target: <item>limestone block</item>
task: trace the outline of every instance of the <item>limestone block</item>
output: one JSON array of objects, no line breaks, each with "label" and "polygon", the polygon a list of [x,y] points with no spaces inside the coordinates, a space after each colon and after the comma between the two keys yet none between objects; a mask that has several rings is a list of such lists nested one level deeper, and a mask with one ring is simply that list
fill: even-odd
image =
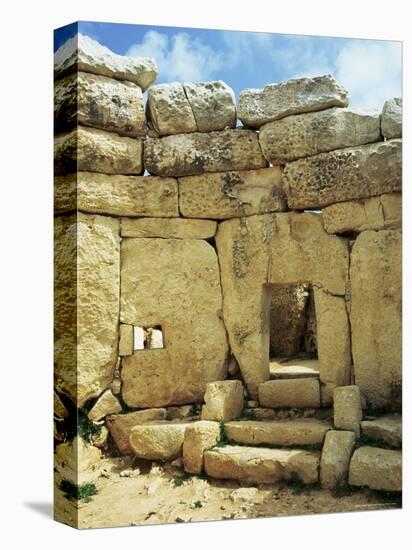
[{"label": "limestone block", "polygon": [[366,420],[361,422],[361,434],[369,439],[381,442],[395,448],[399,448],[402,447],[402,416],[398,415],[386,415],[373,420]]},{"label": "limestone block", "polygon": [[293,209],[320,208],[338,202],[364,198],[396,191],[401,191],[402,183],[402,140],[390,140],[392,141],[347,148],[320,154],[288,163],[283,173],[283,184],[287,197],[289,207]]},{"label": "limestone block", "polygon": [[54,465],[58,473],[65,479],[76,485],[93,481],[100,475],[99,468],[101,460],[101,451],[96,447],[87,443],[81,438],[77,436],[70,441],[61,444],[56,447]]},{"label": "limestone block", "polygon": [[142,141],[136,138],[122,137],[110,132],[84,127],[79,127],[68,133],[59,135],[54,138],[54,175],[60,175],[82,171],[98,172],[106,174],[132,174],[139,175],[143,173],[142,154]]},{"label": "limestone block", "polygon": [[369,230],[396,229],[402,227],[402,197],[401,193],[389,193],[374,197],[338,203],[328,206],[322,210],[322,216],[326,231],[331,234],[335,233],[358,232]]},{"label": "limestone block", "polygon": [[197,131],[197,127],[194,115],[182,84],[177,82],[154,85],[149,89],[147,99],[147,111],[148,117],[152,123],[155,130],[161,136]]},{"label": "limestone block", "polygon": [[144,164],[149,173],[161,176],[183,176],[199,174],[206,172],[222,172],[236,170],[251,170],[266,167],[268,164],[261,151],[256,133],[250,130],[238,129],[231,129],[218,132],[181,134],[159,138],[148,138],[145,143],[144,154]]},{"label": "limestone block", "polygon": [[55,391],[54,394],[54,402],[53,411],[54,417],[61,419],[66,419],[69,415],[69,413],[61,400],[59,396]]},{"label": "limestone block", "polygon": [[183,453],[184,468],[187,473],[200,474],[203,469],[203,455],[205,450],[215,445],[219,438],[220,430],[218,422],[200,421],[187,426],[184,436]]},{"label": "limestone block", "polygon": [[362,419],[361,396],[359,386],[354,385],[350,386],[344,386],[335,388],[333,394],[334,424],[336,428],[340,429],[353,431],[358,439],[360,435],[360,423]]},{"label": "limestone block", "polygon": [[169,420],[173,420],[186,419],[190,417],[195,416],[193,413],[194,408],[193,404],[191,405],[185,405],[178,407],[167,407],[167,419]]},{"label": "limestone block", "polygon": [[141,327],[161,326],[164,336],[165,347],[161,349],[148,349],[140,350],[122,360],[122,397],[129,406],[138,408],[190,404],[202,401],[207,382],[226,379],[228,346],[225,328],[221,319],[222,299],[219,269],[216,252],[206,241],[190,239],[152,239],[128,238],[122,240],[121,259],[121,322]]},{"label": "limestone block", "polygon": [[77,208],[85,212],[107,214],[117,216],[142,216],[173,217],[179,215],[178,206],[178,191],[177,180],[170,178],[163,178],[148,176],[141,177],[137,176],[109,175],[87,172],[78,172],[80,173],[55,177],[55,213],[61,213],[73,210]]},{"label": "limestone block", "polygon": [[86,73],[80,72],[69,75],[55,83],[54,92],[54,133],[62,132],[79,124],[117,133],[123,135],[135,137],[144,135],[146,126],[143,99],[141,88],[133,83]]},{"label": "limestone block", "polygon": [[204,456],[205,471],[209,476],[221,479],[233,479],[248,483],[272,483],[282,480],[288,480],[298,477],[304,484],[316,483],[318,479],[319,452],[289,449],[274,449],[239,446],[228,446],[205,451]]},{"label": "limestone block", "polygon": [[226,380],[224,381],[207,383],[204,396],[205,404],[202,408],[201,416],[202,420],[228,421],[239,417],[242,411],[244,403],[244,389],[241,380]]},{"label": "limestone block", "polygon": [[296,445],[322,445],[326,433],[331,427],[329,423],[315,419],[298,419],[292,420],[254,421],[253,420],[241,421],[233,421],[225,423],[225,431],[229,440],[239,444],[250,445],[273,445],[290,447]]},{"label": "limestone block", "polygon": [[177,457],[182,455],[182,451],[185,431],[189,424],[188,422],[170,421],[159,422],[161,421],[134,426],[131,430],[129,441],[134,453],[137,457],[149,460],[172,460]]},{"label": "limestone block", "polygon": [[351,431],[341,431],[329,430],[326,435],[322,451],[320,466],[320,480],[322,488],[334,489],[338,484],[346,481],[347,479],[350,460],[355,444],[355,434]]},{"label": "limestone block", "polygon": [[206,132],[222,130],[226,128],[236,128],[236,101],[234,91],[226,84],[220,80],[219,81],[183,83],[184,89],[195,118],[198,132]]},{"label": "limestone block", "polygon": [[134,454],[129,442],[131,429],[137,425],[152,421],[160,421],[166,419],[166,409],[162,408],[155,408],[151,409],[146,409],[123,414],[113,415],[106,417],[106,424],[115,443],[120,452],[125,455]]},{"label": "limestone block", "polygon": [[320,111],[332,107],[346,107],[348,103],[348,93],[330,74],[317,77],[292,79],[274,84],[269,84],[262,89],[244,89],[240,94],[238,108],[238,117],[244,125],[252,127],[259,127],[269,122],[283,118],[290,115],[315,111]]},{"label": "limestone block", "polygon": [[280,360],[272,359],[270,361],[270,373],[272,378],[290,379],[301,378],[306,378],[310,377],[319,378],[319,359],[308,359],[303,356],[298,358],[284,358]]},{"label": "limestone block", "polygon": [[115,414],[121,412],[122,408],[117,398],[113,394],[109,388],[100,396],[88,414],[88,418],[94,422],[98,421],[110,414]]},{"label": "limestone block", "polygon": [[204,220],[177,218],[166,218],[162,219],[154,218],[128,219],[124,217],[121,221],[121,237],[157,238],[200,239],[208,239],[214,237],[217,229],[217,222],[210,220]]},{"label": "limestone block", "polygon": [[54,72],[56,80],[72,72],[81,71],[132,82],[138,85],[144,91],[151,85],[156,78],[157,74],[157,67],[153,58],[149,57],[129,57],[115,54],[106,47],[100,44],[91,38],[78,33],[72,38],[66,42],[55,52],[54,59]]},{"label": "limestone block", "polygon": [[117,358],[120,279],[120,252],[119,221],[108,217],[80,214],[55,220],[56,234],[55,253],[55,386],[57,391],[66,395],[79,407],[83,406],[87,400],[100,395],[111,382]]},{"label": "limestone block", "polygon": [[96,447],[100,448],[104,448],[106,445],[108,440],[109,432],[107,428],[103,425],[102,424],[99,434],[92,435],[91,439],[91,443]]},{"label": "limestone block", "polygon": [[276,419],[276,412],[274,409],[261,407],[255,407],[251,408],[247,407],[243,411],[242,416],[252,419],[267,420],[272,420]]},{"label": "limestone block", "polygon": [[380,232],[365,231],[358,236],[352,249],[350,273],[351,283],[351,309],[350,313],[352,337],[352,348],[355,379],[371,408],[376,409],[390,405],[396,409],[400,409],[402,376],[402,316],[401,312],[402,292],[402,237],[399,231],[385,230]]},{"label": "limestone block", "polygon": [[372,143],[381,140],[380,127],[380,115],[376,113],[370,113],[348,109],[333,108],[317,112],[294,115],[268,123],[260,128],[259,141],[265,158],[273,165],[281,164],[317,154],[347,147]]},{"label": "limestone block", "polygon": [[134,351],[134,329],[132,325],[125,324],[121,324],[119,328],[119,356],[125,356],[132,355]]},{"label": "limestone block", "polygon": [[278,167],[255,170],[223,172],[189,176],[179,179],[179,200],[181,215],[192,218],[203,218],[224,219],[278,211],[287,210],[286,199],[281,186],[282,170]]},{"label": "limestone block", "polygon": [[382,115],[381,120],[381,127],[383,136],[388,139],[393,138],[402,138],[402,98],[393,98],[386,101],[383,107]]},{"label": "limestone block", "polygon": [[259,401],[262,406],[275,408],[288,407],[304,408],[309,407],[320,407],[320,392],[319,381],[313,378],[302,379],[295,379],[271,380],[261,383],[258,388]]},{"label": "limestone block", "polygon": [[401,451],[383,449],[374,447],[364,446],[357,449],[354,454],[350,463],[349,472],[349,484],[363,487],[365,486],[375,490],[386,491],[402,491],[402,455]]},{"label": "limestone block", "polygon": [[[256,398],[258,384],[269,379],[269,359],[270,309],[272,286],[305,282],[309,282],[331,294],[344,296],[348,281],[349,252],[347,242],[343,239],[325,233],[320,215],[309,213],[280,213],[254,216],[224,221],[219,226],[216,238],[223,291],[223,314],[232,352],[239,364],[243,379],[252,398]],[[329,339],[342,338],[332,324],[329,329]]]}]

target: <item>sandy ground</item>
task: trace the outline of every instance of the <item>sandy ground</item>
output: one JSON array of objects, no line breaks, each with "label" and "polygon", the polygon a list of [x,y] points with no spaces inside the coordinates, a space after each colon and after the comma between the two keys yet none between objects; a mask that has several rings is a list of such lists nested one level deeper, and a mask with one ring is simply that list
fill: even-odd
[{"label": "sandy ground", "polygon": [[[373,510],[401,507],[400,495],[382,494],[364,489],[351,491],[350,493],[337,495],[317,487],[293,486],[283,483],[255,486],[241,486],[238,482],[207,479],[196,476],[185,476],[182,471],[169,465],[152,465],[151,470],[147,472],[132,469],[131,459],[104,459],[95,482],[98,492],[89,502],[80,501],[78,506],[79,528],[99,528],[106,527],[247,518],[282,516]],[[55,496],[56,519],[65,522],[75,517],[77,504],[57,489]],[[56,482],[60,481],[57,475]]]}]

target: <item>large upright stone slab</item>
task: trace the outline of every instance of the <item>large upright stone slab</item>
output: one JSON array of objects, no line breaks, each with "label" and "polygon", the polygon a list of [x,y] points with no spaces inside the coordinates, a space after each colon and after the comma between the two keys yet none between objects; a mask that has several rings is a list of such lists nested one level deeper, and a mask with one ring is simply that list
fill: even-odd
[{"label": "large upright stone slab", "polygon": [[176,82],[155,85],[148,90],[147,105],[147,111],[148,117],[153,126],[154,130],[161,136],[191,132],[197,132],[197,127],[193,112],[182,84]]},{"label": "large upright stone slab", "polygon": [[157,74],[157,67],[153,58],[149,57],[129,57],[115,54],[105,46],[103,46],[91,38],[78,33],[62,45],[54,54],[54,74],[56,80],[66,75],[76,71],[82,71],[113,78],[133,82],[139,86],[145,91],[153,82],[156,78]]},{"label": "large upright stone slab", "polygon": [[380,127],[380,113],[370,113],[339,108],[334,108],[317,112],[295,115],[271,122],[260,128],[259,139],[265,158],[273,165],[281,164],[320,153],[348,147],[372,143],[381,140]]},{"label": "large upright stone slab", "polygon": [[101,129],[132,137],[145,135],[145,117],[143,99],[141,88],[134,83],[116,80],[108,77],[79,72],[71,74],[55,83],[54,92],[54,126],[55,133],[64,131],[78,125],[83,125]]},{"label": "large upright stone slab", "polygon": [[402,138],[402,98],[393,98],[387,101],[386,101],[383,107],[381,122],[382,133],[384,137],[388,139],[395,138]]},{"label": "large upright stone slab", "polygon": [[244,89],[240,94],[238,109],[238,117],[246,126],[259,127],[266,123],[295,114],[322,110],[332,107],[346,107],[348,103],[348,93],[330,74],[318,77],[293,79],[275,84],[269,84],[262,89]]},{"label": "large upright stone slab", "polygon": [[66,395],[79,407],[83,406],[88,399],[99,396],[110,384],[117,359],[120,271],[120,250],[119,221],[108,217],[80,214],[76,216],[56,219],[56,265],[55,269],[56,297],[55,326],[56,331],[55,344],[55,384],[56,390]]},{"label": "large upright stone slab", "polygon": [[223,219],[277,211],[283,211],[287,209],[286,199],[281,184],[282,170],[278,167],[270,167],[257,170],[237,171],[189,176],[179,179],[179,201],[181,214],[185,217]]},{"label": "large upright stone slab", "polygon": [[179,216],[178,201],[178,185],[176,179],[147,176],[108,175],[89,172],[79,172],[63,176],[55,176],[54,181],[54,203],[55,213],[69,212],[77,208],[84,212],[134,217],[147,216],[154,216],[158,218]]},{"label": "large upright stone slab", "polygon": [[236,170],[251,170],[265,167],[269,164],[264,158],[259,145],[257,136],[254,131],[241,129],[230,129],[219,132],[182,134],[168,136],[161,138],[150,138],[145,141],[144,160],[145,168],[152,174],[163,176],[183,176],[199,174],[206,172],[222,172]]},{"label": "large upright stone slab", "polygon": [[226,84],[220,80],[218,81],[184,83],[183,86],[195,118],[198,132],[204,132],[222,130],[236,127],[236,101],[234,91]]},{"label": "large upright stone slab", "polygon": [[326,435],[322,451],[320,466],[320,481],[323,488],[333,489],[343,483],[347,481],[349,465],[351,457],[356,441],[355,434],[351,431],[343,431],[329,430]]},{"label": "large upright stone slab", "polygon": [[222,300],[218,263],[215,251],[206,241],[190,239],[150,239],[129,238],[122,240],[121,263],[121,322],[142,327],[161,326],[165,345],[164,349],[146,349],[135,351],[134,355],[123,358],[121,374],[123,383],[122,390],[123,398],[129,406],[141,408],[202,402],[206,383],[226,378],[226,363],[228,348],[225,329],[221,318]]},{"label": "large upright stone slab", "polygon": [[70,132],[56,136],[54,140],[54,175],[60,175],[82,171],[98,172],[106,174],[128,174],[139,175],[143,173],[142,155],[143,151],[142,141],[136,138],[122,137],[110,132],[86,127],[79,127]]},{"label": "large upright stone slab", "polygon": [[[269,350],[271,285],[290,284],[309,282],[329,293],[341,296],[345,295],[348,279],[349,252],[346,240],[328,235],[323,229],[321,216],[308,213],[281,213],[247,217],[225,221],[220,224],[216,238],[222,282],[225,325],[228,333],[232,351],[238,362],[244,379],[253,398],[257,396],[257,385],[269,379]],[[337,328],[332,324],[324,336],[332,342],[340,337],[341,325]],[[318,357],[322,364],[322,353]]]},{"label": "large upright stone slab", "polygon": [[401,311],[402,289],[402,241],[400,232],[391,229],[377,232],[369,231],[362,232],[356,240],[352,250],[350,272],[352,296],[350,313],[352,336],[352,348],[355,380],[372,408],[392,406],[396,408],[400,407],[402,375],[402,315]]},{"label": "large upright stone slab", "polygon": [[289,207],[295,209],[320,208],[338,202],[364,198],[402,190],[402,140],[391,140],[391,141],[348,148],[320,154],[307,158],[288,163],[283,173],[283,184],[287,197]]}]

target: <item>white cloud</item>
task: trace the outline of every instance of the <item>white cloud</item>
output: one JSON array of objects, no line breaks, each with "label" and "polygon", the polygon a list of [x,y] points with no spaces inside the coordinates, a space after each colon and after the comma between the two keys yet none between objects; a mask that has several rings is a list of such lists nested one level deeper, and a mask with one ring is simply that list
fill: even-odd
[{"label": "white cloud", "polygon": [[210,47],[199,39],[191,39],[188,34],[181,32],[174,34],[171,38],[157,31],[149,31],[144,35],[142,43],[132,45],[125,54],[133,57],[150,56],[155,58],[159,71],[159,81],[197,81],[208,80],[216,76],[223,67],[223,53]]}]

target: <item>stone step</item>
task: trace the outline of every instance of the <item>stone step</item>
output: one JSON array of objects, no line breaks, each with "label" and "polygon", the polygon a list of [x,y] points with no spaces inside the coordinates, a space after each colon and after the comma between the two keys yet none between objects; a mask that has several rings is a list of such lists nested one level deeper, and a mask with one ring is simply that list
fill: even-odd
[{"label": "stone step", "polygon": [[306,378],[270,380],[259,384],[258,391],[259,402],[261,406],[274,408],[291,407],[301,408],[320,407],[320,385],[318,380],[314,378]]},{"label": "stone step", "polygon": [[304,484],[316,483],[318,479],[320,452],[294,449],[275,449],[228,445],[224,447],[218,447],[205,451],[204,456],[205,471],[209,476],[220,479],[232,479],[250,483],[272,483],[282,480],[301,480]]},{"label": "stone step", "polygon": [[194,422],[177,421],[165,421],[149,422],[145,424],[135,426],[131,428],[129,442],[134,454],[140,458],[148,460],[160,460],[169,461],[182,455],[185,429]]},{"label": "stone step", "polygon": [[285,446],[289,447],[297,445],[322,445],[326,432],[332,428],[331,424],[327,422],[315,419],[287,419],[283,420],[255,421],[251,420],[232,421],[225,424],[225,429],[228,439],[236,443],[247,445],[266,445]]},{"label": "stone step", "polygon": [[354,486],[365,487],[376,490],[398,492],[402,490],[402,452],[399,450],[392,450],[367,446],[362,446],[355,451],[352,457],[349,468],[349,484]]},{"label": "stone step", "polygon": [[314,378],[319,378],[319,361],[316,359],[297,358],[291,359],[275,358],[270,360],[270,375],[271,379],[284,379],[307,378],[313,377]]},{"label": "stone step", "polygon": [[384,443],[391,447],[398,448],[402,447],[402,415],[387,415],[371,420],[365,420],[361,422],[361,428],[362,436],[374,441]]}]

